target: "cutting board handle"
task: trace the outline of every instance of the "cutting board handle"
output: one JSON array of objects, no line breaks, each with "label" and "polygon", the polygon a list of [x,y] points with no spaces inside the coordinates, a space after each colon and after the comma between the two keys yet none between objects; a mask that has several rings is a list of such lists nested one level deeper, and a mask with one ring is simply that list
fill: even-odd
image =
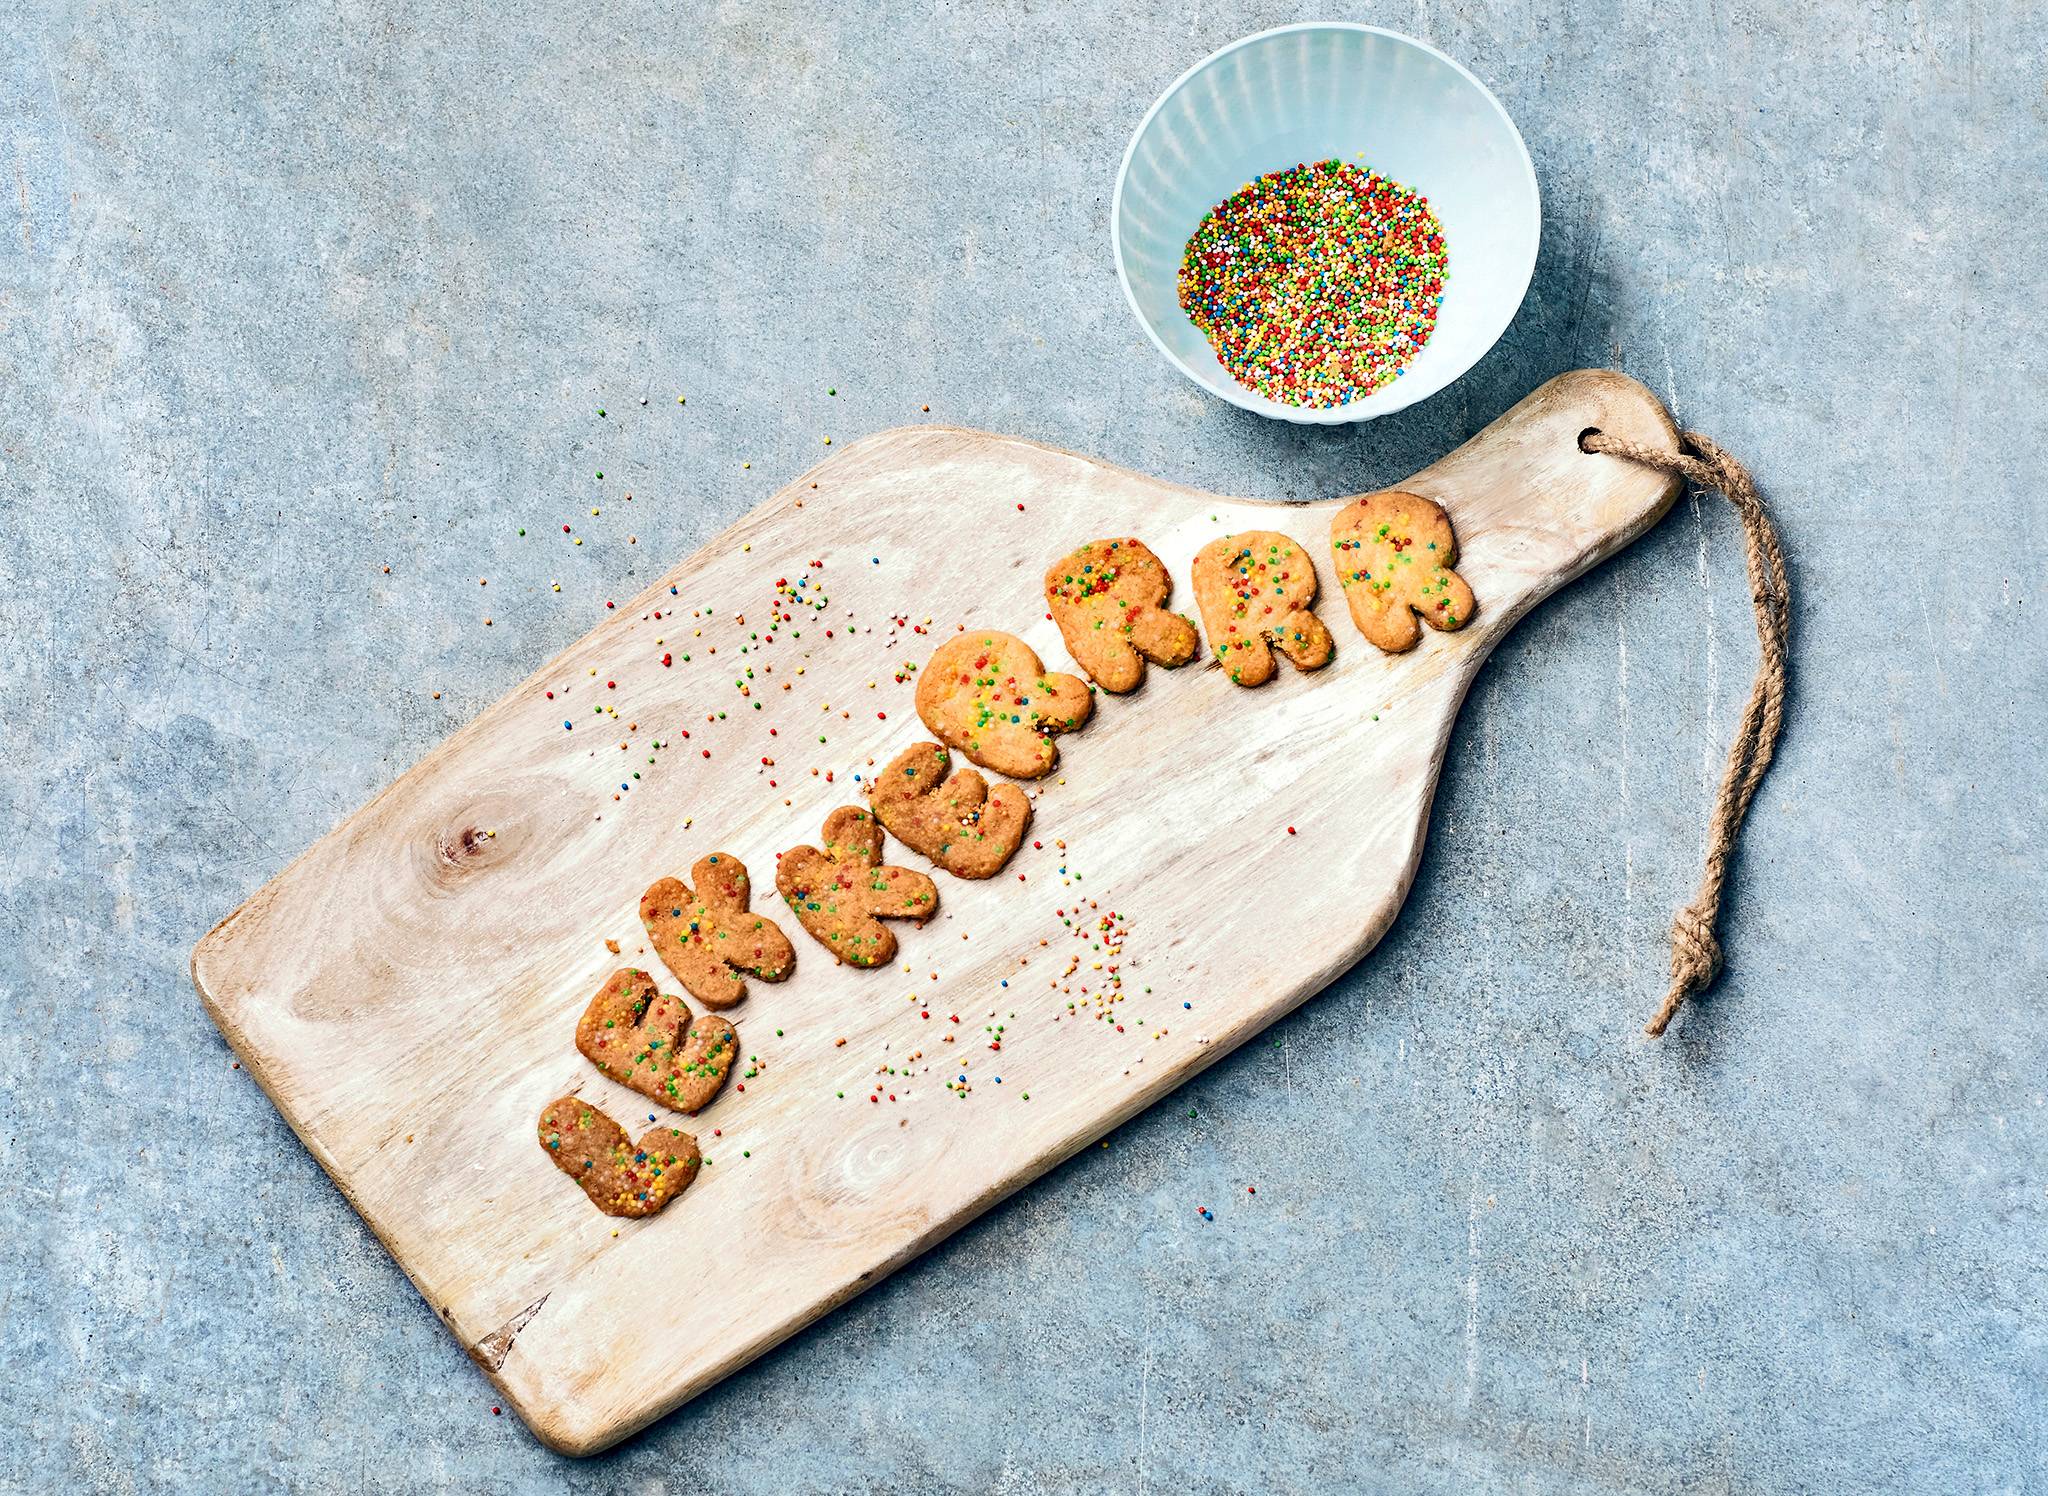
[{"label": "cutting board handle", "polygon": [[[1582,448],[1582,435],[1597,429],[1656,450],[1677,452],[1678,430],[1659,400],[1643,384],[1614,371],[1578,369],[1546,382],[1458,448],[1405,480],[1387,486],[1433,498],[1449,513],[1461,546],[1460,570],[1480,598],[1470,641],[1483,651],[1494,643],[1536,603],[1632,542],[1662,518],[1683,486],[1676,477]],[[1356,495],[1332,502],[1331,511],[1351,502]]]}]

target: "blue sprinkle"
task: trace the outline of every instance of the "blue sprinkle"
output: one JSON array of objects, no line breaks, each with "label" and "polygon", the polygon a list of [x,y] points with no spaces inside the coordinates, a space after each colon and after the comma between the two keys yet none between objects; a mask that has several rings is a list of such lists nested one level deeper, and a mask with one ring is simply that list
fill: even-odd
[{"label": "blue sprinkle", "polygon": [[566,730],[573,730],[573,725],[569,720],[565,719],[563,725]]},{"label": "blue sprinkle", "polygon": [[994,1078],[995,1083],[999,1084],[1002,1082],[1002,1078],[998,1076]]},{"label": "blue sprinkle", "polygon": [[677,595],[677,587],[672,586],[670,590],[671,595]]},{"label": "blue sprinkle", "polygon": [[631,787],[626,783],[622,781],[621,788],[622,791],[627,791]]},{"label": "blue sprinkle", "polygon": [[1191,1002],[1184,1002],[1183,1006],[1185,1010],[1186,1009],[1191,1009]]}]

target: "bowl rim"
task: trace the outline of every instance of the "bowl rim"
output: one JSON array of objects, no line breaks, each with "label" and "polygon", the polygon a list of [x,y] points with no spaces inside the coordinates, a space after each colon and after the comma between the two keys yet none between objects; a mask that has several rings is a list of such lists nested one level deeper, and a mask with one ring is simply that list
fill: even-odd
[{"label": "bowl rim", "polygon": [[[1202,390],[1261,416],[1302,424],[1349,424],[1395,413],[1452,386],[1497,344],[1524,302],[1541,249],[1541,190],[1526,143],[1513,119],[1491,90],[1464,65],[1424,40],[1386,27],[1346,21],[1305,21],[1276,26],[1241,37],[1198,60],[1175,79],[1153,102],[1134,129],[1117,171],[1109,225],[1112,253],[1124,298],[1147,337],[1168,362]],[[1198,75],[1238,50],[1285,34],[1312,31],[1343,31],[1373,34],[1416,49],[1447,65],[1477,91],[1504,125],[1520,156],[1535,221],[1522,283],[1504,320],[1488,334],[1472,358],[1426,390],[1418,384],[1397,395],[1388,386],[1340,407],[1267,407],[1279,402],[1255,403],[1255,396],[1233,381],[1220,390],[1211,386],[1165,343],[1139,304],[1122,252],[1121,217],[1129,170],[1138,145],[1159,112]]]}]

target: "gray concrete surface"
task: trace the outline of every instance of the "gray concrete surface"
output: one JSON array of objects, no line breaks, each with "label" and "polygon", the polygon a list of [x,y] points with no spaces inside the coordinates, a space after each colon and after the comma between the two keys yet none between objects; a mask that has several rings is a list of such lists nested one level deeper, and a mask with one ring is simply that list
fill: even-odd
[{"label": "gray concrete surface", "polygon": [[[1356,431],[1286,430],[1199,396],[1154,356],[1119,299],[1105,231],[1115,161],[1148,100],[1205,49],[1294,14],[1272,4],[875,7],[0,4],[0,787],[0,985],[14,1024],[0,1051],[0,1490],[195,1491],[2012,1491],[2046,1489],[2044,1047],[2042,353],[2045,26],[2027,5],[1477,1],[1344,7],[1436,41],[1491,82],[1524,129],[1547,195],[1544,254],[1525,308],[1501,347],[1449,393]],[[1486,669],[1462,721],[1415,895],[1379,953],[1288,1023],[846,1310],[604,1459],[559,1461],[512,1420],[224,1048],[187,985],[192,942],[301,848],[592,621],[594,602],[664,568],[840,438],[924,417],[1028,435],[1207,487],[1297,498],[1377,486],[1453,446],[1543,377],[1582,363],[1625,368],[1754,467],[1779,513],[1799,597],[1792,716],[1731,890],[1728,977],[1661,1048],[1634,1035],[1660,984],[1664,922],[1696,878],[1704,809],[1755,656],[1735,529],[1719,500],[1696,502],[1528,621]],[[570,557],[514,534],[585,505],[594,466],[633,491]]]}]

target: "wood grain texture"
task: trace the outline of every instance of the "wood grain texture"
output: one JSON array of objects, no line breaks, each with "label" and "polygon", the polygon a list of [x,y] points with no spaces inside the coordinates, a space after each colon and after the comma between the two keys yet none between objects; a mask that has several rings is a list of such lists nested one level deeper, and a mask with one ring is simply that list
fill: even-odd
[{"label": "wood grain texture", "polygon": [[[891,431],[852,445],[753,511],[459,732],[286,869],[199,942],[192,974],[208,1010],[281,1112],[512,1407],[556,1450],[595,1452],[685,1401],[905,1262],[1291,1010],[1370,950],[1393,920],[1413,876],[1453,718],[1480,662],[1528,608],[1653,525],[1677,494],[1675,481],[1577,448],[1587,426],[1670,449],[1675,432],[1653,396],[1621,375],[1583,370],[1548,383],[1456,452],[1398,485],[1441,502],[1454,521],[1478,617],[1400,657],[1379,654],[1352,627],[1328,557],[1328,520],[1345,499],[1294,506],[1212,496],[1013,439],[938,427]],[[765,893],[777,852],[809,840],[830,808],[863,799],[855,779],[925,735],[897,673],[965,625],[1017,632],[1056,670],[1069,662],[1038,588],[1046,566],[1084,539],[1138,534],[1167,562],[1179,611],[1193,612],[1189,561],[1205,541],[1247,527],[1283,530],[1314,556],[1337,655],[1327,668],[1243,690],[1207,662],[1160,670],[1061,742],[1061,769],[1030,788],[1037,818],[1014,864],[986,883],[938,875],[938,917],[899,929],[899,961],[886,971],[836,966]],[[573,1090],[637,1131],[658,1108],[600,1076],[574,1049],[576,1017],[607,974],[636,960],[681,991],[645,949],[636,907],[646,885],[716,848],[741,857],[798,951],[789,982],[760,984],[728,1015],[765,1069],[687,1123],[711,1160],[692,1189],[657,1218],[620,1224],[597,1214],[534,1145],[535,1117],[549,1099]],[[1072,953],[1099,960],[1052,915],[1090,897],[1125,919],[1123,1032],[1067,1008],[1053,984]],[[775,580],[805,575],[831,602],[760,646]],[[708,1266],[721,1291],[656,1299],[632,1287],[672,1279],[676,1263]],[[882,1063],[901,1067],[896,1103],[871,1104],[869,1081]],[[1000,1056],[984,1047],[990,1022],[1006,1024]],[[888,861],[929,867],[892,839]],[[1267,939],[1282,908],[1297,936]]]}]

